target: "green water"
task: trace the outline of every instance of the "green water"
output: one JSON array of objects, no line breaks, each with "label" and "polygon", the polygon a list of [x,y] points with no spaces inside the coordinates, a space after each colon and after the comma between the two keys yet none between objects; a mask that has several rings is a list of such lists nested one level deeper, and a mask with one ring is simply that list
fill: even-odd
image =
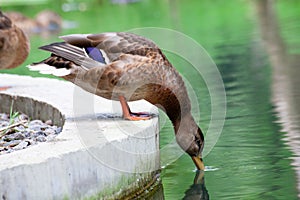
[{"label": "green water", "polygon": [[[42,9],[49,8],[55,10],[62,15],[64,20],[72,21],[77,23],[77,27],[72,29],[64,29],[61,34],[80,33],[92,33],[112,31],[126,31],[134,28],[149,27],[160,27],[173,29],[181,32],[191,37],[203,46],[215,62],[222,76],[226,90],[227,104],[226,121],[221,135],[216,145],[210,153],[204,158],[206,166],[210,166],[213,170],[205,172],[205,184],[193,184],[195,175],[194,167],[190,158],[184,155],[174,162],[164,167],[162,173],[163,190],[165,199],[201,199],[197,193],[201,193],[205,189],[211,199],[295,199],[299,198],[300,189],[299,185],[300,175],[300,152],[299,145],[300,129],[299,88],[299,82],[300,67],[297,61],[300,53],[300,1],[277,1],[274,7],[274,11],[278,18],[271,18],[280,25],[278,33],[284,44],[285,54],[281,56],[270,50],[277,41],[262,42],[261,20],[255,12],[255,6],[254,1],[190,0],[183,1],[173,0],[144,0],[137,3],[125,5],[114,5],[96,0],[86,3],[86,11],[79,11],[63,12],[61,6],[65,1],[60,4],[42,4],[29,7],[20,5],[3,7],[4,11],[13,9],[24,12],[27,16],[33,16]],[[189,63],[171,54],[166,53],[174,65],[191,84],[197,96],[201,113],[201,117],[197,119],[203,130],[207,130],[211,114],[210,100],[206,86],[202,78],[195,75],[194,70],[186,70]],[[37,47],[57,40],[57,35],[46,38],[38,36],[31,36],[31,43],[32,50],[28,59],[20,68],[1,72],[40,76],[40,74],[30,72],[24,66],[47,57],[48,53],[37,50]],[[161,144],[162,148],[174,138],[173,130],[170,123],[166,123],[161,132]],[[277,61],[282,57],[283,62]]]}]

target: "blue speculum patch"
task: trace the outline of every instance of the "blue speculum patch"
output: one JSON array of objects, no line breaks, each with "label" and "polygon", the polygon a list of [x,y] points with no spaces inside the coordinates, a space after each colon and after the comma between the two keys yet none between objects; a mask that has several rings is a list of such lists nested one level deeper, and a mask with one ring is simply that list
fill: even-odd
[{"label": "blue speculum patch", "polygon": [[99,49],[94,47],[86,47],[85,49],[88,55],[93,59],[104,64],[106,64],[105,59],[103,56],[103,55]]}]

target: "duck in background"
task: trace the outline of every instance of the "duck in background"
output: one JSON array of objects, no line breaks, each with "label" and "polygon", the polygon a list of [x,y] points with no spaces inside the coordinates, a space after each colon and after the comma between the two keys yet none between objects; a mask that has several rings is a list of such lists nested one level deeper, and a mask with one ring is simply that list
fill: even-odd
[{"label": "duck in background", "polygon": [[15,24],[23,30],[29,35],[35,34],[39,34],[43,36],[47,36],[51,34],[59,34],[62,28],[62,20],[60,16],[56,13],[50,10],[43,10],[36,15],[35,19],[32,19],[25,16],[22,13],[14,11],[10,11],[5,13],[12,21]]},{"label": "duck in background", "polygon": [[17,26],[6,16],[0,11],[0,69],[7,69],[14,68],[18,66],[24,62],[27,57],[29,53],[30,45],[28,38],[24,32]]},{"label": "duck in background", "polygon": [[[28,38],[24,32],[17,26],[6,16],[0,11],[0,69],[9,69],[17,67],[25,61],[29,53],[30,45]],[[9,88],[8,86],[0,86],[0,91]]]}]

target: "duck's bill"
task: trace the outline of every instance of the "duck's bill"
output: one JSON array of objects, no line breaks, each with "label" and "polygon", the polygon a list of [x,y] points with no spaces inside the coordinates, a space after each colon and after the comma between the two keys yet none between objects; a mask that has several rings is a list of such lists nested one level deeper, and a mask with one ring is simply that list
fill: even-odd
[{"label": "duck's bill", "polygon": [[192,159],[198,170],[203,170],[203,172],[205,168],[202,158],[199,156],[192,156]]}]

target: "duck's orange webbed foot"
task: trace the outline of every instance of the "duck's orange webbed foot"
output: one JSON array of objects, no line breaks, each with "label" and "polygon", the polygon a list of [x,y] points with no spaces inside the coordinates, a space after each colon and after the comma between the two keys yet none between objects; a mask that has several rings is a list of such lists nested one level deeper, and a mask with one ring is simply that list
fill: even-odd
[{"label": "duck's orange webbed foot", "polygon": [[143,120],[147,120],[151,119],[151,115],[149,113],[143,112],[139,112],[137,113],[131,112],[126,100],[124,96],[120,96],[119,98],[121,105],[123,113],[123,118],[127,120],[136,121]]},{"label": "duck's orange webbed foot", "polygon": [[123,115],[124,119],[134,121],[144,120],[148,120],[152,118],[151,117],[149,114],[143,113],[130,113],[129,116],[127,116]]},{"label": "duck's orange webbed foot", "polygon": [[12,87],[8,86],[2,86],[1,88],[0,86],[0,91],[4,91]]}]

